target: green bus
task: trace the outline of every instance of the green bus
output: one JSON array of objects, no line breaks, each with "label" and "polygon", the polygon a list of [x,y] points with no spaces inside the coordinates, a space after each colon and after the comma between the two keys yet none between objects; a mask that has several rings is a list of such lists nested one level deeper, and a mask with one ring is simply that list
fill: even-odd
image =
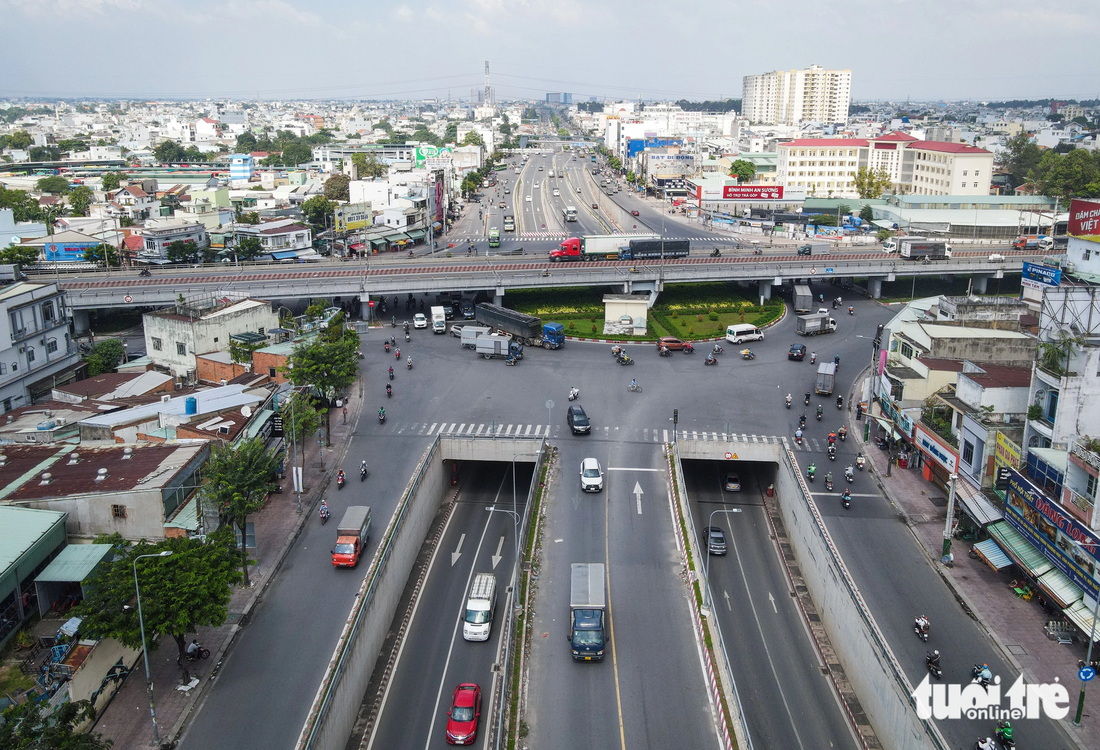
[{"label": "green bus", "polygon": [[502,162],[493,166],[493,171],[506,171],[508,167],[507,163]]},{"label": "green bus", "polygon": [[489,247],[500,247],[500,230],[496,227],[492,227],[489,231],[489,235],[488,239],[489,243]]}]

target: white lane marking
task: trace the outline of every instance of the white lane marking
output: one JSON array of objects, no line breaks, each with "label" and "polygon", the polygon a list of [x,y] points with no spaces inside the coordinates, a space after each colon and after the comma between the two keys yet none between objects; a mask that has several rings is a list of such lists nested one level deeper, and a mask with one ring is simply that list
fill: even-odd
[{"label": "white lane marking", "polygon": [[509,424],[506,429],[505,434],[506,436],[511,434],[511,432],[514,426],[513,424]]},{"label": "white lane marking", "polygon": [[668,438],[668,432],[665,428],[662,432],[662,442],[666,443],[669,441]]},{"label": "white lane marking", "polygon": [[637,480],[633,492],[636,496],[637,512],[640,516],[642,513],[642,509],[641,500],[642,494],[644,494],[639,482]]},{"label": "white lane marking", "polygon": [[[723,593],[727,606],[728,610],[732,612],[732,607],[730,601],[730,597],[728,593],[724,589]],[[774,600],[773,605],[774,607]]]},{"label": "white lane marking", "polygon": [[[530,435],[533,425],[528,424],[525,431],[524,435]],[[517,429],[517,433],[518,435],[518,431]]]},{"label": "white lane marking", "polygon": [[433,434],[434,431],[436,427],[437,423],[432,423],[431,427],[428,430],[427,434],[429,435]]},{"label": "white lane marking", "polygon": [[634,467],[608,467],[606,471],[631,471],[654,472],[661,472],[665,469],[654,468]]},{"label": "white lane marking", "polygon": [[458,429],[458,433],[461,434],[466,426],[466,423],[462,423],[459,427]]},{"label": "white lane marking", "polygon": [[498,542],[498,546],[495,553],[492,557],[492,566],[494,570],[502,558],[502,554],[501,554],[504,542],[505,542],[505,536],[501,535]]},{"label": "white lane marking", "polygon": [[542,427],[541,423],[540,425],[536,426],[535,435],[537,437],[539,437],[541,433]]},{"label": "white lane marking", "polygon": [[[773,608],[774,613],[778,614],[776,603],[773,594],[769,591],[768,598]],[[727,601],[728,599],[728,593],[727,596]]]}]

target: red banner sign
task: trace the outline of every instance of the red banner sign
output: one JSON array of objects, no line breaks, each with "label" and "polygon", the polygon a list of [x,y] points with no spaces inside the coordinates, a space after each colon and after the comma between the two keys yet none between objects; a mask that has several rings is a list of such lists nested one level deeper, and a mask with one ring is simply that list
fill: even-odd
[{"label": "red banner sign", "polygon": [[747,201],[758,200],[782,200],[784,187],[777,185],[772,186],[756,185],[729,185],[723,187],[723,200],[743,200]]},{"label": "red banner sign", "polygon": [[1100,237],[1100,203],[1096,202],[1073,199],[1071,203],[1067,233],[1072,237],[1089,238]]}]

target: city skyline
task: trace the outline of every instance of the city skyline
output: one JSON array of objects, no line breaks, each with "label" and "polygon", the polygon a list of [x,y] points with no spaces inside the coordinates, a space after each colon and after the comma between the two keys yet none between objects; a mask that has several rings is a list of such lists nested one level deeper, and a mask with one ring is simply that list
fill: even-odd
[{"label": "city skyline", "polygon": [[[1099,24],[1084,1],[1072,0],[1046,12],[1019,1],[958,7],[944,3],[857,5],[852,16],[832,19],[828,28],[815,23],[787,26],[784,17],[816,19],[821,9],[801,0],[783,6],[783,16],[753,12],[757,3],[723,4],[703,1],[690,12],[618,1],[552,3],[536,0],[517,7],[495,0],[463,0],[443,8],[417,3],[352,5],[344,0],[319,0],[305,9],[281,0],[178,1],[120,0],[1,0],[11,35],[0,55],[0,96],[56,98],[416,99],[469,97],[469,89],[483,86],[483,60],[491,61],[492,83],[500,99],[540,99],[551,91],[571,91],[577,102],[596,97],[655,100],[741,98],[742,76],[819,65],[831,69],[852,69],[852,100],[933,101],[1031,99],[1090,99],[1100,97],[1100,71],[1087,55]],[[1021,62],[1007,52],[1058,39],[1057,61]],[[83,53],[43,55],[43,40],[62,50],[87,50]],[[73,64],[84,53],[92,64]],[[887,49],[898,59],[883,59]]]}]

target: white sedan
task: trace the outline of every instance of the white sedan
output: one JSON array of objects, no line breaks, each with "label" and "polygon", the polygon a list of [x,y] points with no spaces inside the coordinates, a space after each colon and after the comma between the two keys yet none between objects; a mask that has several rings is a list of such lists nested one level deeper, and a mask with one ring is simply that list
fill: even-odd
[{"label": "white sedan", "polygon": [[426,316],[422,313],[416,313],[413,318],[413,327],[416,329],[426,329],[428,324]]},{"label": "white sedan", "polygon": [[525,199],[526,202],[530,202],[532,201],[532,197],[531,195],[527,195]]}]

